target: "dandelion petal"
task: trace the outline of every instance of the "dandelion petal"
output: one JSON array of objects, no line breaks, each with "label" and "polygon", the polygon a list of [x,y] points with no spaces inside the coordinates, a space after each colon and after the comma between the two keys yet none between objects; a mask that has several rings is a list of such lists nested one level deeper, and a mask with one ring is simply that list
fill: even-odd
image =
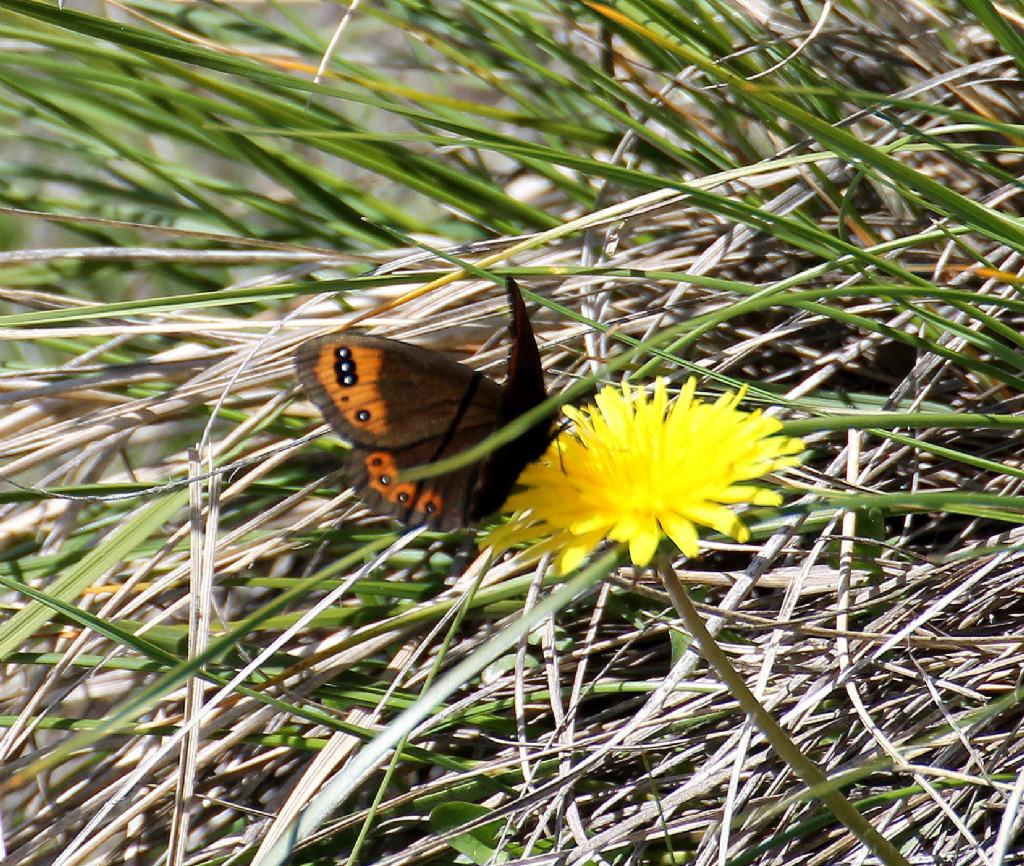
[{"label": "dandelion petal", "polygon": [[548,538],[540,546],[555,553],[558,572],[575,570],[604,539],[626,544],[634,564],[648,565],[665,533],[686,556],[698,556],[698,525],[745,542],[750,531],[728,506],[746,504],[772,507],[781,503],[781,495],[769,487],[742,483],[796,463],[804,444],[798,439],[779,435],[780,421],[738,408],[746,391],[724,393],[712,404],[696,398],[696,379],[687,380],[677,398],[670,399],[666,380],[658,379],[650,391],[628,384],[600,389],[593,405],[563,410],[575,427],[562,433],[538,462],[527,468],[518,480],[522,488],[507,503],[522,511],[504,531],[491,534],[496,546],[532,538]]}]

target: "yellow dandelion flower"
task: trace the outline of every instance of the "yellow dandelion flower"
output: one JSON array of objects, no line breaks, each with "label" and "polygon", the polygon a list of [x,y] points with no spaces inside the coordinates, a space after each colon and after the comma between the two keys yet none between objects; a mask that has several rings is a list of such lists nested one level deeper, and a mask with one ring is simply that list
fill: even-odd
[{"label": "yellow dandelion flower", "polygon": [[775,435],[782,429],[779,420],[736,408],[746,392],[726,393],[710,404],[695,398],[696,380],[690,378],[676,399],[670,402],[664,378],[656,381],[652,395],[623,383],[619,388],[607,386],[596,395],[595,404],[581,409],[563,408],[574,428],[559,435],[539,461],[527,467],[519,478],[520,489],[509,498],[504,509],[519,512],[509,523],[492,532],[486,542],[500,550],[529,539],[543,538],[537,550],[556,553],[556,567],[563,573],[574,570],[603,539],[627,544],[631,560],[638,565],[648,565],[664,532],[687,557],[698,555],[697,526],[706,526],[740,541],[747,541],[750,532],[727,506],[736,504],[777,505],[782,501],[778,491],[742,483],[795,463],[804,446],[801,440]]}]

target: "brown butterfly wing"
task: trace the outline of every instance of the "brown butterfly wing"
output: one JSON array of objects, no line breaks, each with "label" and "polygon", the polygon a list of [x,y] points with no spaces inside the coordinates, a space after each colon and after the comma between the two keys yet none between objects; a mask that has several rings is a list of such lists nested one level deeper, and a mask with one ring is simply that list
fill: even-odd
[{"label": "brown butterfly wing", "polygon": [[493,380],[435,351],[389,339],[361,334],[335,334],[309,341],[296,350],[296,371],[308,397],[314,402],[337,432],[355,445],[376,448],[406,447],[418,442],[450,435],[450,427],[494,429],[501,409],[502,390]]},{"label": "brown butterfly wing", "polygon": [[510,279],[507,287],[512,313],[508,374],[504,389],[483,375],[436,352],[384,338],[358,334],[332,335],[304,343],[296,353],[296,369],[306,392],[335,430],[354,445],[348,463],[352,484],[375,510],[389,513],[410,524],[426,523],[441,529],[456,529],[499,509],[525,466],[542,455],[550,439],[551,418],[543,419],[514,440],[501,447],[483,461],[446,474],[416,482],[397,482],[399,471],[456,455],[543,401],[546,396],[541,358],[519,287]]},{"label": "brown butterfly wing", "polygon": [[343,334],[316,339],[300,346],[296,356],[297,372],[306,392],[335,430],[354,445],[348,464],[352,484],[376,510],[389,513],[410,524],[426,523],[444,530],[466,525],[480,470],[479,464],[418,482],[397,484],[397,471],[448,457],[482,440],[497,427],[503,398],[502,389],[487,377],[436,352],[408,344],[369,335]]}]

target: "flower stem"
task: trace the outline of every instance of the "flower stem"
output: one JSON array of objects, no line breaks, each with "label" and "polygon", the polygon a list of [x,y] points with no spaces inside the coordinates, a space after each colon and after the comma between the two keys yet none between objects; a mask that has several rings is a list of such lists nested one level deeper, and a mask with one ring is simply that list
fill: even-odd
[{"label": "flower stem", "polygon": [[702,618],[693,605],[674,571],[665,559],[660,559],[657,568],[675,609],[696,641],[702,656],[710,663],[740,706],[776,751],[789,765],[796,774],[839,820],[888,866],[908,866],[907,862],[893,844],[879,833],[843,795],[816,764],[805,756],[753,694],[707,629]]}]

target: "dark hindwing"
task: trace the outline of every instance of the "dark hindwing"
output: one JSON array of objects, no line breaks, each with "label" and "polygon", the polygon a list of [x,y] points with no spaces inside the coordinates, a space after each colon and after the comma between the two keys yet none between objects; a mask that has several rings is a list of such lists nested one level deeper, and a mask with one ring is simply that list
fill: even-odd
[{"label": "dark hindwing", "polygon": [[[507,281],[508,296],[512,312],[510,327],[511,343],[507,365],[508,371],[502,394],[502,403],[497,426],[503,426],[546,400],[544,374],[539,351],[529,317],[519,289],[513,279]],[[540,420],[515,439],[498,448],[488,459],[483,469],[478,494],[473,501],[469,517],[473,521],[499,510],[508,497],[524,468],[543,454],[551,440],[551,416]]]},{"label": "dark hindwing", "polygon": [[445,443],[432,440],[395,450],[354,448],[346,460],[350,481],[373,510],[392,515],[408,525],[427,524],[433,528],[446,531],[463,527],[470,521],[482,466],[479,461],[452,472],[415,481],[398,481],[398,475],[401,471],[453,456],[485,438],[494,428],[458,428]]}]

